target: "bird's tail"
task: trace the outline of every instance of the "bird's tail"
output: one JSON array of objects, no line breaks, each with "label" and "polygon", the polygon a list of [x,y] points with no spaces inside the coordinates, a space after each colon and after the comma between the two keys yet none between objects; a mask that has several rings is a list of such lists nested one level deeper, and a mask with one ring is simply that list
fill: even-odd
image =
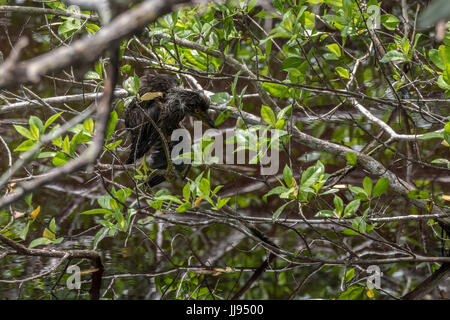
[{"label": "bird's tail", "polygon": [[156,175],[152,177],[145,183],[150,187],[153,187],[165,181],[166,180],[164,176],[160,175]]}]

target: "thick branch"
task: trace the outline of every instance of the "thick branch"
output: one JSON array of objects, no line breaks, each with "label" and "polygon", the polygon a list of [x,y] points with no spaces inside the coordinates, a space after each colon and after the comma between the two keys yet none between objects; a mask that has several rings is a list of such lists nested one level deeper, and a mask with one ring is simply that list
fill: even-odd
[{"label": "thick branch", "polygon": [[[91,102],[101,98],[104,93],[87,93],[85,94],[81,94],[67,95],[47,98],[43,98],[42,101],[43,103],[52,104],[60,104],[78,102]],[[4,114],[14,112],[18,112],[28,109],[26,108],[37,106],[37,107],[42,106],[41,102],[37,100],[29,100],[31,101],[26,101],[14,103],[7,105],[0,105],[0,114]],[[114,97],[119,98],[124,98],[130,94],[124,89],[116,89],[114,93]]]},{"label": "thick branch", "polygon": [[60,70],[69,66],[77,67],[92,63],[104,52],[111,46],[118,44],[119,41],[135,33],[162,15],[171,11],[174,1],[153,0],[144,2],[118,16],[109,24],[101,29],[93,36],[87,35],[75,42],[70,46],[62,47],[32,59],[20,63],[12,68],[6,68],[0,65],[0,88],[11,87],[21,83],[38,82],[43,75]]},{"label": "thick branch", "polygon": [[79,19],[85,19],[90,20],[95,22],[99,20],[98,16],[72,12],[54,9],[46,8],[29,7],[21,6],[0,6],[0,12],[12,12],[29,15],[37,15],[48,14],[60,16],[71,17]]},{"label": "thick branch", "polygon": [[450,276],[450,263],[444,263],[441,267],[419,285],[413,290],[401,298],[404,300],[416,300],[421,298],[433,289],[442,281],[446,279]]}]

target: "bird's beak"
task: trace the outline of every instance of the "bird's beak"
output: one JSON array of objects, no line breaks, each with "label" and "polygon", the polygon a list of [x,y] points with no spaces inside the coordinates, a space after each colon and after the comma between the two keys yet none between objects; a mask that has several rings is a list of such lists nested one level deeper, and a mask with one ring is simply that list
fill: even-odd
[{"label": "bird's beak", "polygon": [[209,116],[207,113],[208,112],[200,112],[195,115],[201,120],[207,124],[212,128],[217,129],[214,122]]}]

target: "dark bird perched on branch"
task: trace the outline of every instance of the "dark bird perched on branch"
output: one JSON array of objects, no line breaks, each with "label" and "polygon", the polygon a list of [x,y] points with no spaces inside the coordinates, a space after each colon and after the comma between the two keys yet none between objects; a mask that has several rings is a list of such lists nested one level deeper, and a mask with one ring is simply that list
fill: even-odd
[{"label": "dark bird perched on branch", "polygon": [[[125,112],[125,124],[131,136],[131,147],[130,154],[126,162],[128,164],[135,162],[151,149],[152,169],[167,169],[168,167],[166,152],[170,154],[172,149],[175,144],[170,141],[170,136],[175,129],[180,128],[180,122],[184,119],[186,115],[191,115],[205,122],[214,128],[214,123],[209,117],[207,113],[210,103],[209,98],[200,91],[185,89],[178,87],[176,77],[172,75],[155,75],[147,74],[140,78],[140,88],[139,92],[140,100],[136,99],[131,103]],[[161,175],[156,175],[147,180],[147,184],[152,187],[164,181],[165,177]],[[178,164],[174,166],[176,170],[180,172],[185,169],[185,164]],[[167,144],[167,148],[165,149],[164,139]]]}]

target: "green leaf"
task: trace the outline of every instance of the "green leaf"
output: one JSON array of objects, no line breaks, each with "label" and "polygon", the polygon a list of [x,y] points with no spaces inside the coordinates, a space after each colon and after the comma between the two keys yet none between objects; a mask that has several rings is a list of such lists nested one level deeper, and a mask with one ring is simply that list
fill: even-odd
[{"label": "green leaf", "polygon": [[392,31],[395,30],[400,22],[400,20],[396,17],[390,14],[383,14],[385,15],[381,15],[381,22],[387,29]]},{"label": "green leaf", "polygon": [[355,274],[355,270],[353,268],[349,270],[348,269],[345,275],[345,281],[348,283],[352,278],[353,280],[353,278]]},{"label": "green leaf", "polygon": [[70,143],[70,154],[74,154],[76,150],[76,146],[81,143],[90,141],[90,137],[86,135],[85,135],[84,131],[79,131],[72,139]]},{"label": "green leaf", "polygon": [[80,20],[71,18],[69,18],[61,24],[58,28],[58,35],[65,37],[63,38],[67,38],[71,35],[77,30],[81,27],[81,25]]},{"label": "green leaf", "polygon": [[114,149],[121,144],[122,140],[118,140],[118,141],[113,142],[105,146],[105,150],[112,150]]},{"label": "green leaf", "polygon": [[288,187],[291,187],[292,183],[292,172],[290,168],[286,165],[285,166],[283,172],[283,177],[285,182]]},{"label": "green leaf", "polygon": [[276,13],[271,11],[268,11],[262,10],[256,14],[255,17],[260,18],[267,19],[267,18],[271,19],[273,18],[277,18],[280,16]]},{"label": "green leaf", "polygon": [[219,185],[217,186],[216,186],[211,194],[211,197],[215,196],[217,193],[218,192],[223,188],[223,185]]},{"label": "green leaf", "polygon": [[441,158],[439,158],[434,160],[430,163],[436,164],[440,164],[447,165],[448,168],[450,168],[450,161],[447,159]]},{"label": "green leaf", "polygon": [[80,214],[86,215],[101,214],[112,214],[113,212],[107,209],[99,208],[95,209],[93,209],[82,212]]},{"label": "green leaf", "polygon": [[227,109],[220,113],[218,117],[216,118],[215,122],[215,126],[219,126],[221,124],[231,116],[232,112],[231,110]]},{"label": "green leaf", "polygon": [[375,185],[374,189],[373,190],[373,196],[374,198],[380,196],[386,192],[388,188],[389,184],[389,179],[385,177],[380,179],[379,179]]},{"label": "green leaf", "polygon": [[183,188],[183,198],[185,201],[189,201],[191,192],[190,188],[191,186],[189,181],[188,184],[187,182]]},{"label": "green leaf", "polygon": [[358,161],[357,156],[356,154],[352,152],[348,152],[346,155],[347,162],[349,165],[356,166]]},{"label": "green leaf", "polygon": [[39,129],[36,125],[32,124],[30,126],[30,131],[34,140],[39,140],[40,133]]},{"label": "green leaf", "polygon": [[86,119],[83,123],[83,126],[86,130],[88,133],[93,134],[94,128],[94,122],[92,118],[88,118],[90,119]]},{"label": "green leaf", "polygon": [[348,70],[341,67],[336,67],[336,69],[335,69],[338,74],[343,78],[348,79],[350,78],[350,75]]},{"label": "green leaf", "polygon": [[59,166],[63,165],[68,161],[71,159],[68,155],[62,152],[58,152],[52,160],[52,164],[55,166]]},{"label": "green leaf", "polygon": [[349,186],[349,190],[356,194],[362,193],[365,194],[365,190],[362,188],[355,186]]},{"label": "green leaf", "polygon": [[44,130],[48,128],[59,116],[62,116],[60,115],[64,112],[61,112],[52,116],[46,121],[44,126]]},{"label": "green leaf", "polygon": [[23,136],[27,138],[32,140],[36,140],[35,138],[29,130],[22,126],[18,125],[13,125],[17,132],[21,134]]},{"label": "green leaf", "polygon": [[289,190],[285,187],[283,186],[279,186],[272,189],[267,193],[263,196],[263,199],[266,203],[267,201],[267,197],[271,195],[284,193],[285,192]]},{"label": "green leaf", "polygon": [[450,134],[450,122],[447,122],[444,127],[444,131],[449,134]]},{"label": "green leaf", "polygon": [[264,82],[262,86],[270,95],[281,98],[282,96],[283,98],[285,91],[286,93],[287,88],[283,85],[275,83]]},{"label": "green leaf", "polygon": [[272,217],[272,221],[276,221],[277,219],[280,215],[286,206],[292,202],[293,201],[290,201],[286,203],[279,207],[275,212]]},{"label": "green leaf", "polygon": [[54,234],[55,233],[56,227],[55,217],[54,219],[53,217],[49,225],[50,232],[51,230]]},{"label": "green leaf", "polygon": [[372,192],[373,183],[371,178],[366,176],[363,181],[363,185],[365,193],[368,197],[370,197]]},{"label": "green leaf", "polygon": [[300,185],[300,190],[304,190],[308,188],[317,183],[320,177],[324,172],[324,170],[323,166],[320,161],[317,161],[316,165],[312,166],[308,168],[302,173]]},{"label": "green leaf", "polygon": [[22,151],[26,151],[28,150],[34,145],[35,141],[28,139],[20,144],[19,146],[14,149],[14,152]]},{"label": "green leaf", "polygon": [[337,57],[339,58],[341,55],[341,50],[339,46],[335,43],[328,45],[327,46],[328,50],[332,53]]},{"label": "green leaf", "polygon": [[442,70],[445,68],[445,64],[442,56],[440,51],[436,49],[430,49],[428,53],[429,58],[438,68]]},{"label": "green leaf", "polygon": [[122,214],[123,213],[117,210],[113,211],[114,217],[119,225],[120,225],[122,229],[125,227],[125,222],[124,218]]},{"label": "green leaf", "polygon": [[33,248],[40,245],[47,245],[52,243],[52,240],[49,239],[44,237],[41,237],[34,240],[29,244],[29,248]]},{"label": "green leaf", "polygon": [[167,201],[171,201],[180,204],[184,203],[174,195],[163,194],[165,195],[160,195],[156,197],[154,197],[158,200]]},{"label": "green leaf", "polygon": [[364,287],[357,285],[353,285],[355,286],[348,287],[346,291],[339,295],[338,300],[359,300],[363,298],[364,296]]},{"label": "green leaf", "polygon": [[276,124],[276,118],[274,113],[272,109],[269,107],[265,105],[262,105],[261,110],[261,116],[264,121],[270,125],[275,126]]},{"label": "green leaf", "polygon": [[217,208],[219,209],[223,207],[224,205],[228,203],[228,201],[232,198],[226,197],[228,198],[220,198],[219,196],[219,199],[216,205]]},{"label": "green leaf", "polygon": [[343,201],[339,196],[335,195],[334,200],[334,204],[338,217],[341,217],[342,212],[344,207],[343,206]]},{"label": "green leaf", "polygon": [[408,57],[411,47],[409,40],[405,37],[404,36],[401,43],[401,47],[404,55]]},{"label": "green leaf", "polygon": [[447,64],[443,72],[442,76],[444,81],[446,82],[448,88],[449,85],[450,87],[450,64]]},{"label": "green leaf", "polygon": [[62,147],[63,151],[67,152],[65,153],[67,154],[71,154],[70,141],[68,136],[66,136],[63,141]]},{"label": "green leaf", "polygon": [[286,114],[291,112],[292,108],[292,104],[290,105],[289,105],[281,110],[280,111],[277,115],[277,119],[280,120],[286,118],[287,120]]},{"label": "green leaf", "polygon": [[[93,248],[96,248],[98,244],[107,234],[108,229],[106,227],[102,227],[96,234],[94,237],[93,244],[92,243]],[[152,216],[151,218],[153,218]]]},{"label": "green leaf", "polygon": [[361,200],[357,199],[350,202],[346,207],[344,211],[344,218],[347,218],[353,216],[359,207],[361,202],[359,201]]},{"label": "green leaf", "polygon": [[192,207],[191,203],[190,202],[186,202],[184,203],[176,209],[176,212],[181,213],[186,211]]},{"label": "green leaf", "polygon": [[226,92],[220,92],[213,94],[210,98],[211,102],[221,105],[225,105],[229,103],[232,99],[232,97]]},{"label": "green leaf", "polygon": [[111,112],[107,127],[106,134],[106,141],[108,141],[111,137],[113,135],[118,119],[118,115],[116,111],[112,111],[114,112]]},{"label": "green leaf", "polygon": [[317,217],[335,217],[335,215],[334,211],[330,210],[321,210],[314,215]]},{"label": "green leaf", "polygon": [[443,138],[443,134],[442,133],[434,132],[430,132],[419,136],[418,135],[418,139],[423,139],[421,140],[429,139],[438,138],[442,139]]},{"label": "green leaf", "polygon": [[60,237],[52,241],[52,244],[57,244],[61,243],[64,239],[64,237]]},{"label": "green leaf", "polygon": [[42,235],[46,238],[52,240],[50,241],[54,241],[55,240],[55,236],[54,232],[53,232],[47,228],[45,228]]},{"label": "green leaf", "polygon": [[[40,133],[43,133],[44,131],[44,126],[42,122],[38,117],[34,116],[30,116],[29,120],[30,130],[32,126],[36,127],[38,129],[37,133],[38,132],[37,136],[39,137]],[[31,130],[32,132],[33,134],[33,130]]]},{"label": "green leaf", "polygon": [[446,90],[450,90],[450,83],[449,83],[444,80],[444,75],[440,75],[438,78],[438,79],[437,83],[440,88]]},{"label": "green leaf", "polygon": [[60,148],[62,148],[63,144],[63,141],[61,136],[58,136],[58,137],[52,140],[52,143],[56,146]]},{"label": "green leaf", "polygon": [[428,192],[420,190],[412,190],[408,193],[408,197],[412,199],[419,199],[426,200],[430,198],[430,196]]},{"label": "green leaf", "polygon": [[101,80],[101,77],[97,72],[93,71],[89,71],[84,75],[84,79],[91,80]]},{"label": "green leaf", "polygon": [[282,64],[282,69],[287,71],[296,70],[300,67],[303,61],[301,58],[293,56],[292,56],[285,59]]},{"label": "green leaf", "polygon": [[204,178],[202,178],[199,184],[199,187],[200,195],[204,197],[205,199],[205,196],[209,197],[210,191],[210,183],[208,179]]},{"label": "green leaf", "polygon": [[124,188],[126,189],[121,189],[114,193],[115,196],[120,202],[125,203],[130,195],[131,195],[131,190],[128,188]]},{"label": "green leaf", "polygon": [[130,94],[135,95],[137,95],[140,87],[140,82],[139,78],[135,73],[134,75],[126,79],[123,83],[123,88],[127,90]]},{"label": "green leaf", "polygon": [[25,227],[20,231],[19,235],[20,239],[25,240],[26,240],[27,235],[29,231],[29,228],[32,223],[31,219],[30,221],[28,221]]},{"label": "green leaf", "polygon": [[39,153],[37,158],[41,159],[44,158],[53,158],[56,154],[56,152],[41,152]]},{"label": "green leaf", "polygon": [[392,50],[388,52],[387,52],[380,61],[380,62],[384,63],[396,61],[397,62],[399,62],[407,60],[404,54],[403,53],[396,50]]}]

